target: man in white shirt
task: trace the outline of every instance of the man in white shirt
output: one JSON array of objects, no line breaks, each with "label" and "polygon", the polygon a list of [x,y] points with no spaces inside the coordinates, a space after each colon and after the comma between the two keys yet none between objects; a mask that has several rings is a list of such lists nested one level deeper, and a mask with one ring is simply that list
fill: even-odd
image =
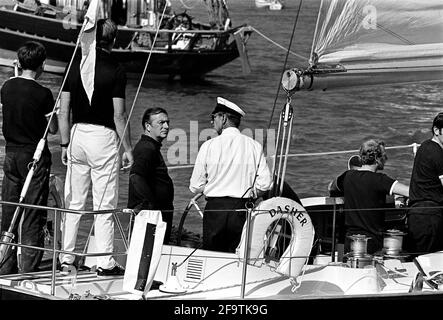
[{"label": "man in white shirt", "polygon": [[243,226],[246,218],[245,204],[249,199],[258,197],[271,188],[272,178],[263,151],[262,145],[248,136],[241,134],[238,128],[242,117],[246,114],[237,105],[223,98],[218,97],[216,106],[212,114],[212,123],[219,136],[205,142],[200,148],[190,181],[189,189],[194,193],[203,193],[207,199],[203,220],[203,248],[207,250],[234,252],[239,243]]}]

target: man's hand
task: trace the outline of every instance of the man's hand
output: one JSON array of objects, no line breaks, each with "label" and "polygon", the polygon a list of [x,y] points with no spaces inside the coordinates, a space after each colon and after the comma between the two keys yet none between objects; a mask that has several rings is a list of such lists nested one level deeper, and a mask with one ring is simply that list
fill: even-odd
[{"label": "man's hand", "polygon": [[125,172],[129,170],[133,164],[134,162],[132,151],[125,151],[122,156],[122,166],[121,170]]},{"label": "man's hand", "polygon": [[66,166],[68,162],[67,153],[67,149],[66,147],[62,147],[61,152],[61,160],[63,164],[64,165]]}]

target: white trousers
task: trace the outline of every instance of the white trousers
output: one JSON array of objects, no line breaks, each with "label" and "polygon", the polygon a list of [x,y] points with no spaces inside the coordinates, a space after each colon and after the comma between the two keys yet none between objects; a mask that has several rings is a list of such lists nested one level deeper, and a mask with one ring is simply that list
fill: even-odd
[{"label": "white trousers", "polygon": [[[67,170],[65,182],[65,204],[67,209],[85,210],[88,191],[92,180],[93,210],[99,210],[116,209],[118,201],[118,176],[120,164],[118,149],[118,136],[116,132],[103,126],[88,124],[75,124],[71,130],[71,141],[67,151],[68,159]],[[102,253],[113,252],[114,246],[114,222],[112,214],[96,214],[94,226],[95,244],[96,252]],[[62,251],[74,251],[81,217],[81,214],[66,213],[62,228]],[[106,269],[112,269],[115,265],[115,259],[111,255],[97,257],[97,266]],[[72,264],[75,259],[75,255],[65,254],[60,254],[60,261]]]}]

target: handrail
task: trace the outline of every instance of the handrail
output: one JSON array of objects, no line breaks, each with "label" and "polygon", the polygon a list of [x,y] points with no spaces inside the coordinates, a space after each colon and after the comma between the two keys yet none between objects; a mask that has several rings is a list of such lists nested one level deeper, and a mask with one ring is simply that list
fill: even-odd
[{"label": "handrail", "polygon": [[0,200],[0,204],[4,204],[14,206],[18,206],[26,208],[38,209],[47,210],[54,210],[77,214],[99,214],[120,213],[118,212],[126,213],[130,213],[130,212],[124,209],[116,209],[98,210],[94,211],[88,210],[78,210],[62,208],[57,208],[45,206],[28,204],[23,203],[19,204],[15,202],[11,202]]},{"label": "handrail", "polygon": [[[332,151],[322,152],[308,153],[288,154],[287,157],[299,157],[320,156],[340,154],[354,153],[358,153],[359,151],[358,149],[354,149],[352,150]],[[412,148],[414,155],[417,150],[417,148],[421,145],[419,144],[414,142],[414,143],[407,145],[401,145],[397,146],[385,147],[386,150],[402,149],[407,148]],[[195,167],[193,166],[195,165],[191,164],[190,165],[186,165],[168,166],[168,170],[181,169],[185,169]],[[268,158],[272,159],[276,156],[273,155],[265,157]],[[286,157],[286,155],[282,155],[282,157]],[[278,158],[281,155],[277,155]]]},{"label": "handrail", "polygon": [[[184,30],[164,29],[159,29],[159,33],[188,33],[205,34],[214,35],[212,34],[217,34],[221,35],[226,34],[230,34],[242,27],[246,27],[247,25],[246,24],[244,25],[226,30],[210,30],[188,29]],[[122,30],[134,32],[154,32],[157,30],[153,29],[139,28],[138,28],[125,27],[120,29]]]},{"label": "handrail", "polygon": [[43,251],[47,251],[51,252],[71,254],[76,256],[85,257],[91,257],[117,255],[125,255],[128,253],[126,252],[108,252],[98,253],[100,252],[94,253],[78,253],[70,251],[67,251],[59,249],[52,249],[42,247],[27,245],[9,242],[6,242],[0,241],[0,244],[6,244],[10,245],[14,247],[19,247],[38,250]]},{"label": "handrail", "polygon": [[[81,253],[73,251],[67,251],[56,248],[57,238],[57,230],[54,230],[53,247],[49,248],[27,245],[19,243],[5,242],[0,240],[0,244],[9,245],[15,247],[20,247],[43,251],[44,252],[52,252],[52,258],[51,291],[50,295],[55,297],[55,284],[57,260],[57,254],[61,253],[65,253],[81,257],[115,256],[127,255],[127,252],[107,252],[85,253]],[[128,249],[127,243],[127,239],[126,239],[117,216],[114,214],[119,212],[134,215],[134,211],[130,209],[123,209],[101,210],[94,211],[80,210],[76,210],[53,207],[20,203],[4,201],[0,199],[0,205],[9,205],[17,207],[29,208],[43,210],[54,211],[54,221],[57,226],[58,214],[67,212],[77,214],[91,215],[100,214],[106,214],[113,213],[113,217],[117,220],[116,222],[120,228],[121,234],[126,245],[126,249]]]}]

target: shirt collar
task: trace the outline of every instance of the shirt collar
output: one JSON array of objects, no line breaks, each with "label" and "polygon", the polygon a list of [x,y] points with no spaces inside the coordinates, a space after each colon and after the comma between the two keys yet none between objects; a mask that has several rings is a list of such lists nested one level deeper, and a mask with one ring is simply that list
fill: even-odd
[{"label": "shirt collar", "polygon": [[223,130],[221,134],[240,134],[240,130],[238,128],[234,127],[230,127],[223,129]]},{"label": "shirt collar", "polygon": [[157,148],[160,148],[162,145],[162,143],[145,134],[142,134],[141,137],[142,140],[153,143]]}]

